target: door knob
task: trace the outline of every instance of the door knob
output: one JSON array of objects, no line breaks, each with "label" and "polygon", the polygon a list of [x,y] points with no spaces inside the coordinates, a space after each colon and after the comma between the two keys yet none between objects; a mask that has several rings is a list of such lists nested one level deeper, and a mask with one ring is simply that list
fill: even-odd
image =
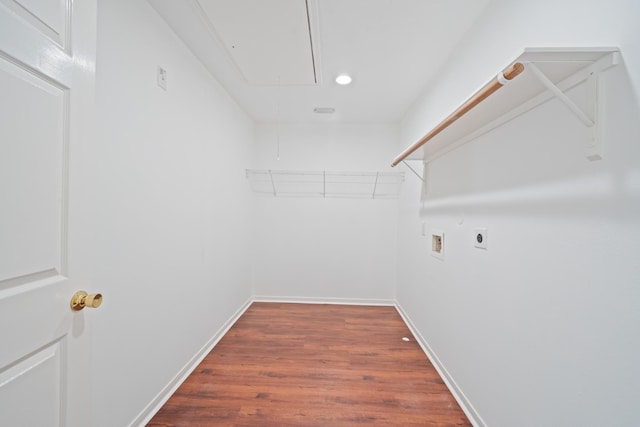
[{"label": "door knob", "polygon": [[72,298],[70,304],[71,308],[75,311],[79,311],[86,307],[97,308],[101,305],[103,297],[100,293],[93,294],[89,294],[85,291],[82,290],[75,293]]}]

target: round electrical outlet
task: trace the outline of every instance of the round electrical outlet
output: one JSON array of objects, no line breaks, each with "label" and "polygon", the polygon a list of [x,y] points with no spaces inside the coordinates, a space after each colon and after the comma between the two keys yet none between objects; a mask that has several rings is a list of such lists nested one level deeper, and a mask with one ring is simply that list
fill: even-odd
[{"label": "round electrical outlet", "polygon": [[488,232],[487,228],[476,228],[474,231],[475,236],[473,244],[476,247],[482,249],[487,249],[488,237]]}]

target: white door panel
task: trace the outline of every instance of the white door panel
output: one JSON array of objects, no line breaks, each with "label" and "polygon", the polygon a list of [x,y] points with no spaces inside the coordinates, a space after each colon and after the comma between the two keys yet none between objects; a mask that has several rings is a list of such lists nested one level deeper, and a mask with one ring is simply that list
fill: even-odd
[{"label": "white door panel", "polygon": [[[10,332],[3,341],[13,343],[2,352],[1,366],[5,367],[0,371],[0,425],[15,426],[64,426],[68,425],[63,407],[66,402],[64,396],[68,377],[64,371],[68,368],[66,351],[68,333],[63,329],[70,329],[68,324],[55,325],[51,328],[44,327],[36,328],[37,324],[44,325],[53,318],[63,318],[62,310],[56,315],[50,311],[54,310],[49,298],[55,298],[55,282],[50,282],[42,289],[38,287],[27,291],[20,291],[12,298],[9,291],[4,291],[0,297],[0,321],[4,325],[10,325]],[[47,309],[40,311],[35,304],[46,304]],[[20,307],[31,306],[31,311],[20,312]],[[42,344],[34,348],[35,343]],[[33,288],[33,284],[25,286]]]},{"label": "white door panel", "polygon": [[[61,342],[55,342],[31,355],[6,371],[0,377],[0,399],[3,403],[3,419],[20,420],[13,426],[65,426],[65,420],[61,413],[61,388],[62,346]],[[43,406],[41,402],[47,403]]]},{"label": "white door panel", "polygon": [[71,1],[63,0],[0,0],[1,4],[43,35],[50,39],[60,46],[65,47],[68,43],[70,10],[69,8]]},{"label": "white door panel", "polygon": [[63,193],[67,160],[65,133],[67,127],[65,109],[65,91],[33,73],[17,66],[0,57],[0,92],[3,98],[11,101],[0,103],[0,142],[0,198],[3,206],[0,227],[0,255],[2,259],[0,266],[0,280],[7,280],[31,274],[54,270],[58,275],[62,273],[62,255],[66,250],[62,228],[66,198]]},{"label": "white door panel", "polygon": [[88,230],[81,228],[92,222],[78,212],[91,212],[84,207],[87,176],[83,174],[84,146],[94,138],[93,129],[96,0],[0,0],[0,426],[91,426],[90,326],[92,317],[101,313],[73,312],[68,305],[75,290],[83,289],[92,292],[91,283],[80,283],[78,277],[87,277]]}]

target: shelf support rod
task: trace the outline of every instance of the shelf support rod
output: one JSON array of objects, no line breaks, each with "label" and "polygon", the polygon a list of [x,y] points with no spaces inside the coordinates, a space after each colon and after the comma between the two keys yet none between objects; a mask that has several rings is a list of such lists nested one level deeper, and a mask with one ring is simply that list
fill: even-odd
[{"label": "shelf support rod", "polygon": [[529,68],[542,84],[548,88],[554,95],[568,107],[570,111],[588,127],[594,126],[595,122],[579,107],[557,86],[533,63],[526,63],[526,67]]},{"label": "shelf support rod", "polygon": [[323,170],[323,198],[326,198],[326,171]]},{"label": "shelf support rod", "polygon": [[376,172],[376,176],[374,184],[373,192],[372,197],[372,199],[375,199],[375,197],[377,186],[379,174],[379,172]]},{"label": "shelf support rod", "polygon": [[419,179],[424,183],[425,181],[423,177],[413,168],[408,164],[406,160],[403,160],[402,163],[410,169],[418,178]]},{"label": "shelf support rod", "polygon": [[273,195],[275,196],[277,195],[276,190],[275,184],[273,178],[272,172],[273,171],[269,170],[269,175],[270,177],[273,190]]}]

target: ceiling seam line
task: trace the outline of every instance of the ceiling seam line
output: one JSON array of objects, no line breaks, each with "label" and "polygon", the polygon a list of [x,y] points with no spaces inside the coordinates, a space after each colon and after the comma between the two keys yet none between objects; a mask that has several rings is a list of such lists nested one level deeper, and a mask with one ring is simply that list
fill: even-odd
[{"label": "ceiling seam line", "polygon": [[309,0],[305,0],[306,12],[308,29],[310,44],[312,64],[313,71],[314,77],[314,83],[316,84],[318,83],[317,78],[315,58],[314,51],[314,47],[312,34],[311,27],[310,19],[309,4]]}]

